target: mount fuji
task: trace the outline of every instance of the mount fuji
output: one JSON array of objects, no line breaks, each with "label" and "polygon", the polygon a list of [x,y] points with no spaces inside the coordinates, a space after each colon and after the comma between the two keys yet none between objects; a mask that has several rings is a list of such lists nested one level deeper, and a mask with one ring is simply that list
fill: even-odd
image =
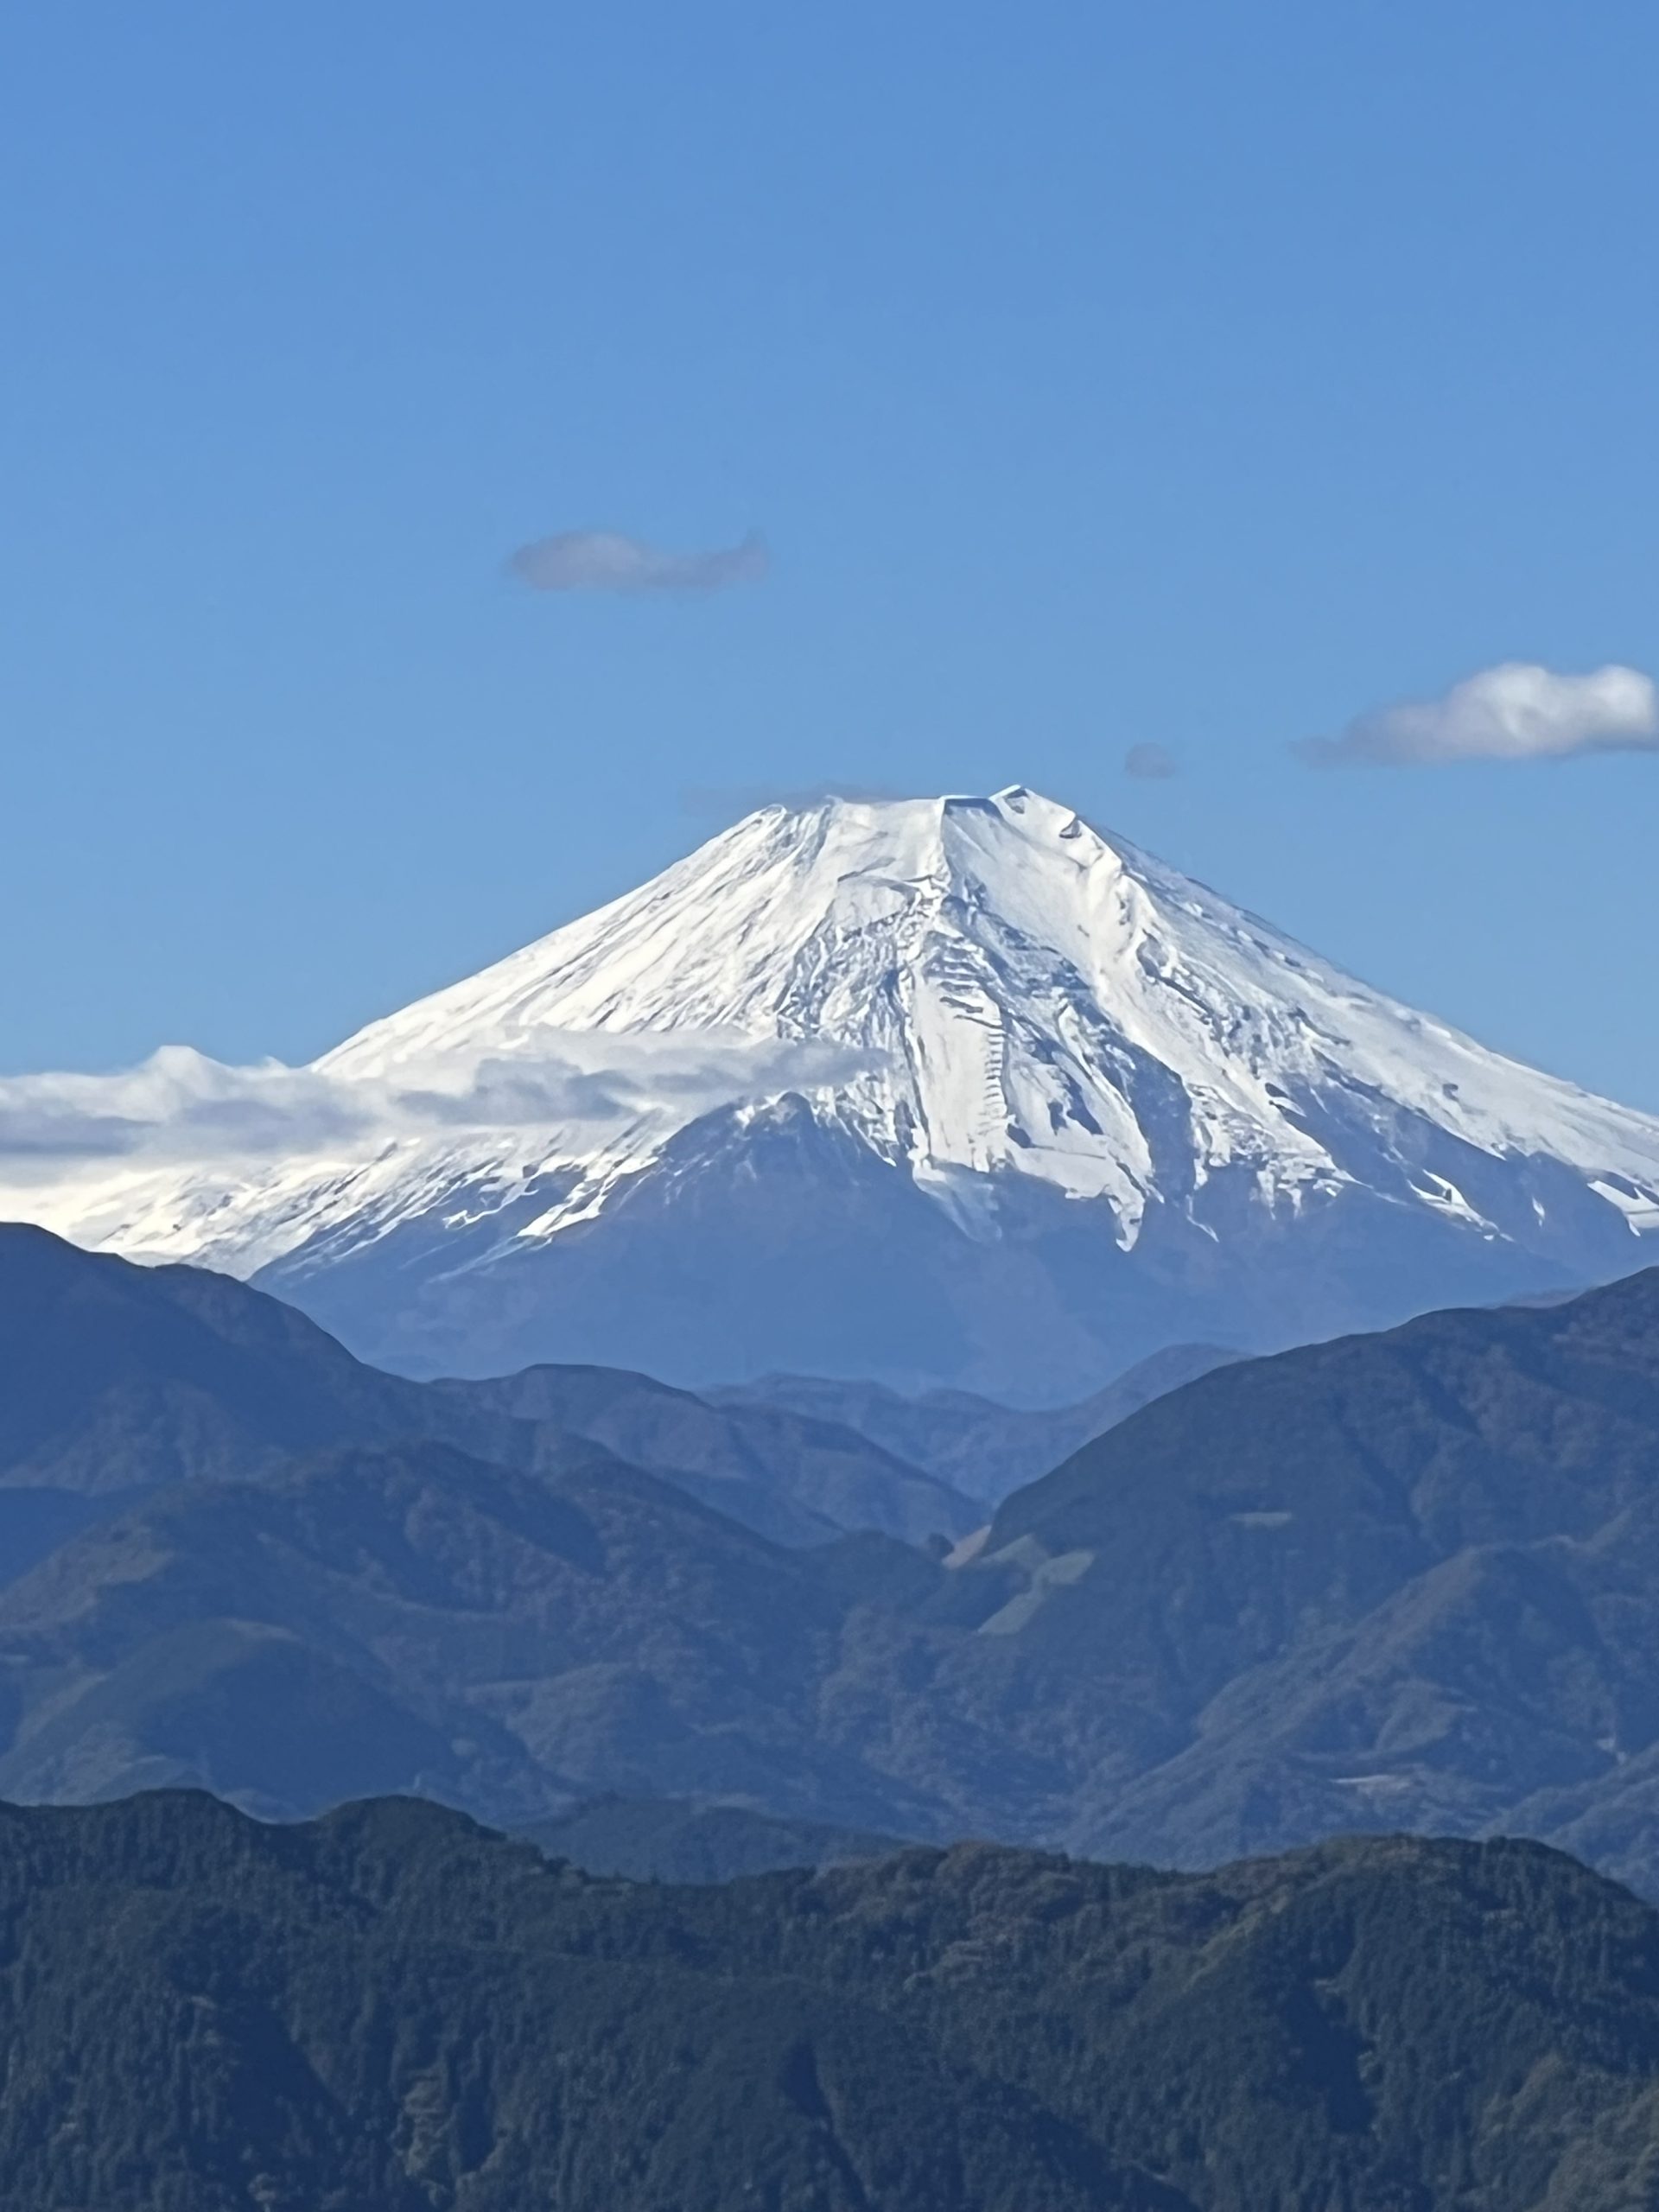
[{"label": "mount fuji", "polygon": [[1427,1306],[1544,1294],[1630,1272],[1659,1224],[1659,1122],[1517,1064],[1343,974],[1255,917],[1019,785],[987,797],[766,806],[631,894],[364,1030],[291,1077],[331,1109],[302,1146],[233,1160],[142,1154],[4,1192],[6,1206],[90,1244],[150,1261],[187,1259],[253,1280],[305,1308],[365,1357],[413,1373],[480,1373],[546,1359],[634,1365],[686,1383],[791,1370],[1058,1401],[1171,1344],[1203,1338],[1255,1350],[1395,1321]]}]

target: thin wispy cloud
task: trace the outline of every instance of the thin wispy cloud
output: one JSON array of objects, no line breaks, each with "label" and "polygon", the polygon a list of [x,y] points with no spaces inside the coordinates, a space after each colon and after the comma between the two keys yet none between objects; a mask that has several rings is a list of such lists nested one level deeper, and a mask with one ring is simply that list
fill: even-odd
[{"label": "thin wispy cloud", "polygon": [[1180,773],[1179,765],[1173,755],[1162,746],[1149,742],[1140,742],[1130,747],[1125,754],[1122,765],[1124,772],[1132,778],[1148,780],[1162,780],[1175,778]]},{"label": "thin wispy cloud", "polygon": [[0,1162],[14,1179],[38,1179],[79,1163],[227,1166],[244,1161],[359,1154],[397,1140],[461,1132],[590,1136],[664,1110],[680,1119],[791,1091],[839,1087],[873,1066],[870,1055],[819,1040],[760,1039],[714,1028],[641,1034],[558,1031],[521,1053],[484,1058],[469,1066],[410,1065],[373,1079],[270,1061],[239,1067],[220,1063],[187,1047],[164,1047],[137,1067],[110,1074],[49,1073],[0,1078]]},{"label": "thin wispy cloud", "polygon": [[684,554],[669,553],[626,534],[596,530],[560,532],[519,547],[510,557],[509,567],[524,583],[541,593],[604,592],[625,594],[707,594],[765,576],[770,558],[763,537],[753,531],[736,545]]},{"label": "thin wispy cloud", "polygon": [[1307,765],[1317,766],[1430,765],[1466,760],[1517,761],[1608,751],[1659,749],[1659,692],[1649,676],[1630,667],[1612,664],[1585,675],[1561,674],[1535,664],[1510,662],[1474,674],[1435,699],[1398,703],[1357,718],[1338,735],[1299,741],[1290,749]]}]

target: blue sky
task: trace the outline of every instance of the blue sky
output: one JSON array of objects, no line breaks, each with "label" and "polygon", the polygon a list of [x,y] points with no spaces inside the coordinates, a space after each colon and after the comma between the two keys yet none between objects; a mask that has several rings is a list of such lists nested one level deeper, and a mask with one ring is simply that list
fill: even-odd
[{"label": "blue sky", "polygon": [[[391,4],[86,4],[13,11],[0,60],[0,1065],[111,1067],[176,1039],[228,1059],[296,1058],[634,883],[766,789],[841,782],[918,791],[1031,782],[1191,869],[1376,981],[1524,1057],[1659,1109],[1659,1030],[1650,1012],[1659,754],[1316,771],[1287,748],[1503,660],[1659,670],[1659,324],[1654,10],[1512,0],[930,6]],[[732,544],[763,530],[771,572],[702,595],[536,593],[506,571],[516,546],[562,530],[613,530],[681,553]],[[1156,782],[1122,773],[1130,745],[1166,747],[1184,772]]]}]

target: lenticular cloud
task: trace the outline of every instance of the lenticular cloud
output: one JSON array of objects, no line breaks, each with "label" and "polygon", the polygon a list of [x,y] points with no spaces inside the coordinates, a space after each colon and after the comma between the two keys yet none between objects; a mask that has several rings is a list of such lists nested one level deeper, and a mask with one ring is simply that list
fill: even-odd
[{"label": "lenticular cloud", "polygon": [[1630,667],[1611,664],[1586,675],[1562,675],[1537,664],[1510,662],[1468,677],[1437,699],[1402,702],[1358,718],[1337,737],[1305,740],[1291,747],[1306,764],[1320,766],[1425,765],[1462,760],[1514,760],[1566,757],[1585,752],[1659,749],[1659,694],[1651,677]]}]

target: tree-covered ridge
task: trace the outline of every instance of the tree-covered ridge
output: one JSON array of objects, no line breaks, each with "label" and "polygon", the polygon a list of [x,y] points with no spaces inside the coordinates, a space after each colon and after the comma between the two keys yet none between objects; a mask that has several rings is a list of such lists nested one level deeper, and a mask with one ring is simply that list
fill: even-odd
[{"label": "tree-covered ridge", "polygon": [[[1001,1507],[988,1534],[949,1555],[869,1532],[787,1546],[597,1441],[375,1375],[273,1300],[190,1270],[143,1270],[24,1231],[0,1235],[0,1558],[16,1570],[0,1594],[0,1796],[80,1801],[188,1783],[280,1816],[383,1790],[431,1795],[514,1827],[600,1796],[691,1800],[796,1822],[943,1841],[963,1834],[1195,1867],[1362,1829],[1535,1835],[1659,1894],[1659,1270],[1550,1308],[1438,1313],[1397,1330],[1220,1368],[1157,1400]],[[464,1434],[411,1433],[403,1395],[464,1425]],[[563,1372],[532,1382],[594,1395],[594,1380]]]},{"label": "tree-covered ridge", "polygon": [[350,1807],[302,1827],[263,1827],[202,1795],[163,1793],[100,1808],[8,1809],[0,1817],[0,2196],[12,2212],[1262,2212],[1336,2205],[1357,2212],[1632,2212],[1659,2184],[1659,1915],[1569,1859],[1534,1845],[1369,1839],[1194,1877],[1083,1864],[977,1845],[694,1889],[589,1878],[432,1806],[397,1799]]},{"label": "tree-covered ridge", "polygon": [[878,1528],[909,1538],[962,1535],[984,1514],[948,1484],[835,1421],[764,1404],[718,1407],[642,1375],[591,1368],[546,1367],[493,1381],[421,1384],[367,1367],[301,1313],[240,1282],[187,1266],[146,1268],[82,1251],[36,1228],[0,1223],[0,1583],[108,1506],[176,1481],[260,1478],[296,1454],[358,1445],[436,1440],[499,1465],[557,1470],[576,1439],[658,1474],[736,1520],[786,1545],[821,1542],[848,1529]]},{"label": "tree-covered ridge", "polygon": [[904,1847],[904,1838],[810,1821],[773,1819],[741,1806],[664,1798],[626,1798],[615,1796],[588,1801],[564,1813],[517,1831],[550,1857],[563,1859],[589,1872],[682,1884],[715,1883],[786,1869],[819,1867],[887,1855]]},{"label": "tree-covered ridge", "polygon": [[[1070,1834],[1103,1855],[1161,1854],[1178,1834],[1180,1859],[1196,1865],[1355,1827],[1539,1834],[1651,1889],[1658,1879],[1659,1703],[1654,1694],[1659,1613],[1659,1269],[1543,1309],[1461,1310],[1215,1371],[1146,1408],[1001,1507],[981,1556],[1040,1595],[1010,1647],[1010,1669],[1032,1681],[1084,1675],[1125,1712],[1100,1738],[1096,1779],[1073,1802]],[[1055,1578],[1054,1560],[1089,1562],[1071,1582]]]}]

